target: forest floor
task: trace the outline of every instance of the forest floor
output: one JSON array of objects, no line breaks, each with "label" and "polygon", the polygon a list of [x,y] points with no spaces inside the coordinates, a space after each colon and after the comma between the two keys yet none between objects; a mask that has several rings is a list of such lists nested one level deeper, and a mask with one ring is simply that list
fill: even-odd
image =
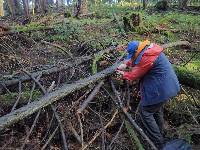
[{"label": "forest floor", "polygon": [[[43,15],[39,15],[32,17],[30,22],[25,25],[21,25],[26,22],[23,17],[18,17],[14,19],[8,17],[0,18],[0,23],[10,27],[9,31],[0,31],[0,77],[1,83],[0,94],[0,115],[3,116],[14,110],[24,106],[30,101],[36,101],[43,95],[38,86],[35,86],[33,81],[27,82],[21,82],[22,77],[26,75],[25,70],[31,73],[38,72],[50,69],[54,67],[61,68],[67,65],[71,66],[49,75],[42,76],[40,75],[36,76],[45,89],[51,89],[52,84],[55,91],[64,84],[71,84],[78,80],[86,78],[112,65],[121,54],[113,48],[117,45],[125,44],[132,40],[141,40],[148,39],[152,42],[163,44],[179,41],[187,41],[191,43],[192,48],[182,47],[175,47],[164,50],[171,62],[183,72],[188,72],[194,74],[197,79],[193,80],[191,84],[200,83],[200,57],[199,53],[200,39],[200,24],[199,15],[186,14],[175,12],[169,12],[149,14],[146,12],[138,12],[141,17],[141,21],[140,26],[125,30],[122,18],[132,13],[133,10],[127,8],[111,10],[101,7],[98,11],[98,15],[87,18],[82,18],[76,19],[71,17],[67,18],[62,14],[58,13]],[[115,114],[117,109],[109,94],[110,90],[109,82],[110,78],[106,78],[103,86],[89,105],[81,115],[77,115],[77,111],[96,85],[94,84],[72,93],[55,102],[56,110],[62,123],[63,128],[67,136],[67,142],[69,149],[80,149],[87,145],[89,141],[93,142],[88,145],[89,149],[139,149],[141,141],[146,150],[148,146],[142,138],[138,135],[140,142],[136,142],[133,133],[129,124],[120,113]],[[50,107],[45,107],[42,111],[33,131],[26,141],[25,139],[29,133],[36,114],[33,114],[26,118],[8,127],[1,131],[0,140],[0,149],[16,149],[22,147],[25,149],[63,149],[62,137],[59,134],[55,116]],[[179,95],[174,98],[165,106],[165,116],[167,131],[166,136],[172,139],[177,138],[184,138],[192,145],[194,149],[200,149],[200,93],[199,88],[189,87],[187,83],[186,85],[182,85],[182,89]],[[128,85],[131,89],[129,94],[126,83],[115,80],[115,84],[122,97],[130,96],[130,106],[129,111],[134,118],[139,100],[137,85],[131,83]],[[8,86],[3,83],[18,78],[20,82]],[[107,129],[102,130],[111,119],[112,122]],[[98,53],[108,48],[112,50],[101,54]],[[53,140],[49,136],[56,131]],[[86,59],[87,56],[92,58],[79,63],[81,60]],[[17,106],[13,107],[17,99],[19,99]],[[94,137],[97,139],[94,141],[90,140]],[[128,103],[125,97],[124,104]],[[100,132],[99,136],[95,137],[98,132]]]}]

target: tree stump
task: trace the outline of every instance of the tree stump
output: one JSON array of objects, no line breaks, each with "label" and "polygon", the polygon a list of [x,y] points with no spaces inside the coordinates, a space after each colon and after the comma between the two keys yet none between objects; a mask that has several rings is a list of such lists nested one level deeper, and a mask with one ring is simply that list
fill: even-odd
[{"label": "tree stump", "polygon": [[167,0],[164,0],[157,2],[155,6],[156,9],[160,11],[167,11],[168,7],[169,9],[168,1]]},{"label": "tree stump", "polygon": [[141,19],[139,14],[132,13],[130,14],[129,14],[123,17],[124,28],[126,32],[127,31],[132,30],[136,27],[140,25]]}]

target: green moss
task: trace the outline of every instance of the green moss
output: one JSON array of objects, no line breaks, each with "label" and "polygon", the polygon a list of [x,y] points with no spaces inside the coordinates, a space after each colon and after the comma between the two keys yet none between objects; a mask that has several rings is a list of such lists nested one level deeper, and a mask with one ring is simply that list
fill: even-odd
[{"label": "green moss", "polygon": [[125,126],[130,137],[132,141],[133,145],[135,145],[135,143],[138,148],[138,150],[144,150],[144,148],[137,136],[135,131],[132,129],[131,124],[127,121],[125,121]]},{"label": "green moss", "polygon": [[193,125],[189,124],[182,124],[181,126],[177,128],[177,132],[179,136],[179,138],[186,139],[191,145],[192,143],[192,135],[195,134],[195,133],[190,130],[193,128]]},{"label": "green moss", "polygon": [[45,25],[33,22],[24,26],[20,25],[15,26],[14,29],[18,32],[28,32],[34,30],[39,30],[47,28]]},{"label": "green moss", "polygon": [[199,89],[200,89],[200,70],[199,72],[200,68],[200,61],[195,61],[190,63],[189,63],[185,66],[179,66],[181,67],[174,66],[174,68],[181,83],[194,88]]},{"label": "green moss", "polygon": [[92,72],[93,74],[97,73],[97,62],[102,58],[104,53],[103,54],[95,56],[95,57],[92,64]]},{"label": "green moss", "polygon": [[[18,93],[14,92],[11,93],[2,95],[0,95],[0,104],[3,106],[12,106],[15,102],[18,96]],[[22,104],[28,102],[28,100],[30,96],[30,91],[25,91],[21,93],[21,97],[19,103],[20,104]],[[41,92],[39,90],[35,90],[33,93],[32,98],[32,100],[36,100],[37,98],[41,96]]]}]

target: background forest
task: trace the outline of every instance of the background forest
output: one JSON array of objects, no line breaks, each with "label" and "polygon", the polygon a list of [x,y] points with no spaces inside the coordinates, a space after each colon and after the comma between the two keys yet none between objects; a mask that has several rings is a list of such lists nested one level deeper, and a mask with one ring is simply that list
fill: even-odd
[{"label": "background forest", "polygon": [[192,145],[193,149],[200,149],[200,33],[200,0],[0,0],[0,126],[0,149],[69,149],[80,150],[89,149],[115,150],[153,149],[150,143],[135,128],[133,124],[136,115],[139,101],[138,84],[116,80],[115,68],[120,58],[124,56],[123,52],[116,51],[116,47],[127,43],[132,40],[149,40],[165,47],[165,53],[172,63],[181,84],[181,92],[166,105],[164,110],[165,116],[166,135],[169,139],[182,138]]}]

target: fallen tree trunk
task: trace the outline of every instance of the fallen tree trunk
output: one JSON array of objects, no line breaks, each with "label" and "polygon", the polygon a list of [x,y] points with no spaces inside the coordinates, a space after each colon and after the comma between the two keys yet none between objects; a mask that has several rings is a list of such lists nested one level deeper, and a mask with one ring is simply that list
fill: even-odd
[{"label": "fallen tree trunk", "polygon": [[[41,74],[43,75],[47,75],[58,72],[62,70],[69,69],[67,68],[71,67],[75,65],[78,65],[82,63],[91,59],[93,57],[89,56],[85,56],[85,57],[75,59],[76,64],[67,64],[66,66],[60,67],[53,67],[53,68],[41,71],[40,71],[33,73],[32,74],[33,77],[36,77]],[[20,79],[15,79],[4,81],[0,82],[0,84],[4,84],[5,86],[9,86],[17,84],[21,79],[22,82],[27,81],[32,79],[27,75],[24,76],[20,77]],[[190,43],[187,41],[177,41],[179,42],[175,42],[167,44],[162,45],[163,48],[167,48],[177,46],[184,46],[182,45],[190,47]],[[106,52],[108,52],[114,48],[112,47],[110,48],[108,48],[99,52],[97,55],[100,55]],[[0,92],[3,87],[1,85],[0,90]]]},{"label": "fallen tree trunk", "polygon": [[[23,119],[28,116],[36,112],[40,109],[49,105],[56,101],[73,92],[89,85],[90,84],[97,82],[97,81],[102,79],[111,74],[114,72],[121,62],[119,61],[118,61],[110,67],[94,75],[84,79],[71,84],[67,84],[62,86],[62,87],[55,91],[45,96],[44,96],[37,101],[35,101],[10,113],[0,118],[0,130],[2,130],[6,127],[18,121]],[[181,42],[176,42],[163,45],[164,48],[168,48],[170,47],[184,45],[188,45],[189,42],[185,41],[179,41]]]},{"label": "fallen tree trunk", "polygon": [[118,61],[110,67],[94,75],[84,79],[71,84],[67,84],[63,86],[57,90],[47,95],[42,97],[37,101],[35,101],[10,113],[0,118],[0,130],[2,130],[6,127],[18,121],[23,119],[28,116],[36,112],[42,108],[47,106],[69,94],[75,91],[87,86],[100,80],[113,73],[119,65],[120,61]]},{"label": "fallen tree trunk", "polygon": [[199,89],[200,91],[200,73],[196,72],[192,72],[187,69],[188,68],[174,66],[175,71],[178,77],[180,83],[187,86],[197,89]]},{"label": "fallen tree trunk", "polygon": [[11,35],[18,34],[18,35],[22,33],[30,33],[43,30],[45,31],[48,30],[52,30],[55,28],[51,27],[45,27],[47,28],[36,29],[32,29],[25,31],[18,31],[20,32],[9,30],[10,31],[5,31],[0,33],[0,37],[7,36],[7,35]]},{"label": "fallen tree trunk", "polygon": [[[48,75],[62,71],[74,66],[80,65],[80,64],[90,60],[94,57],[92,56],[82,56],[84,57],[79,57],[74,59],[74,62],[76,63],[69,63],[64,66],[60,67],[53,67],[49,69],[36,72],[32,73],[33,78],[34,77],[37,77],[39,75],[44,75],[42,76]],[[6,86],[11,86],[16,84],[20,81],[23,82],[31,80],[30,76],[26,75],[24,75],[19,78],[3,81],[0,82],[0,92],[1,94],[1,90],[5,87],[4,86],[8,87]],[[106,49],[98,52],[95,56],[110,52],[115,47],[110,47]]]},{"label": "fallen tree trunk", "polygon": [[180,46],[184,46],[190,48],[191,47],[191,43],[190,43],[187,41],[179,41],[170,43],[166,44],[163,44],[162,46],[164,49],[172,47]]},{"label": "fallen tree trunk", "polygon": [[[86,56],[84,57],[83,57],[75,59],[75,62],[77,63],[72,64],[74,63],[69,63],[64,66],[60,67],[53,67],[49,69],[36,72],[32,73],[33,78],[34,77],[38,77],[37,76],[42,74],[43,75],[49,75],[53,73],[59,72],[63,70],[65,70],[73,66],[79,65],[80,64],[91,59],[93,57],[91,56]],[[0,82],[0,84],[4,84],[2,85],[9,86],[14,85],[18,83],[19,81],[23,81],[22,82],[31,80],[30,76],[26,75],[22,76],[20,78],[4,81]],[[1,85],[0,90],[3,89],[3,86]]]}]

